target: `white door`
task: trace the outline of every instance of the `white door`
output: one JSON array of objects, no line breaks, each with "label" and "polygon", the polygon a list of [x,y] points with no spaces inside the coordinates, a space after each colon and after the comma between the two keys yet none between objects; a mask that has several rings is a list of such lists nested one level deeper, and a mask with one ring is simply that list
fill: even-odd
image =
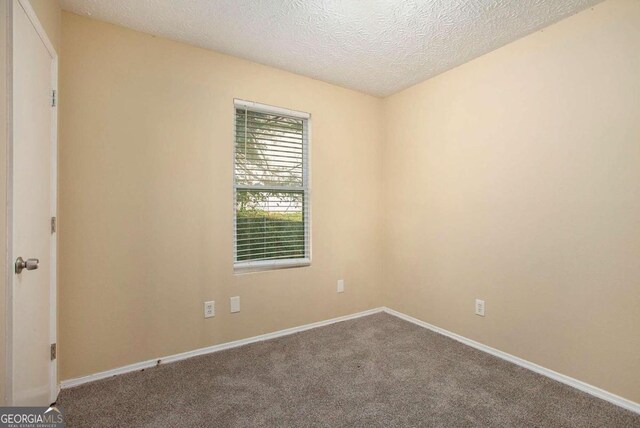
[{"label": "white door", "polygon": [[[10,216],[12,220],[12,257],[15,262],[12,287],[11,378],[12,405],[46,406],[55,400],[55,363],[51,357],[52,332],[55,336],[55,244],[51,226],[51,218],[55,209],[55,146],[56,123],[55,109],[52,105],[52,92],[55,87],[57,60],[53,50],[28,2],[12,1],[13,24],[12,87],[12,210]],[[20,256],[24,262],[17,262]]]}]

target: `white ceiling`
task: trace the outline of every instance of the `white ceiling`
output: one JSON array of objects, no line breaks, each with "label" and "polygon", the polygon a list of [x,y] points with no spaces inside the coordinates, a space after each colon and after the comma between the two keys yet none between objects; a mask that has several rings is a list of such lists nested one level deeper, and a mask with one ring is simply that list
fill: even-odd
[{"label": "white ceiling", "polygon": [[564,18],[602,0],[108,0],[61,0],[65,10],[123,26],[251,60],[378,96],[386,96],[443,72]]}]

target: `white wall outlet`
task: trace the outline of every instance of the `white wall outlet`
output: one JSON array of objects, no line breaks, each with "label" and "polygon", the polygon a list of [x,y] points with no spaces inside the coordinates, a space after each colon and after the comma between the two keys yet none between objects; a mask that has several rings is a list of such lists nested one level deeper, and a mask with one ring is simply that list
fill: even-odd
[{"label": "white wall outlet", "polygon": [[206,318],[210,318],[215,316],[215,301],[206,301],[208,302],[204,302],[204,317]]},{"label": "white wall outlet", "polygon": [[235,313],[240,311],[240,296],[230,297],[230,311],[231,313]]},{"label": "white wall outlet", "polygon": [[337,281],[337,292],[339,293],[343,293],[344,291],[344,281],[345,280],[341,279]]},{"label": "white wall outlet", "polygon": [[476,299],[475,302],[475,314],[481,316],[485,316],[485,302],[484,300]]}]

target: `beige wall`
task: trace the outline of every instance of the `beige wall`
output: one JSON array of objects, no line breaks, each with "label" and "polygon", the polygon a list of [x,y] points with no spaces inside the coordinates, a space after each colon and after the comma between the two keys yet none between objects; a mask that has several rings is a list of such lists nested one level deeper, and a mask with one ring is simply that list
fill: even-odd
[{"label": "beige wall", "polygon": [[[640,54],[640,1],[616,0],[604,3],[385,100],[386,144],[384,152],[385,250],[385,303],[394,309],[620,395],[640,403]],[[474,298],[486,299],[486,318],[474,316]]]},{"label": "beige wall", "polygon": [[[60,379],[69,379],[132,363],[313,322],[380,306],[380,178],[382,139],[382,103],[380,99],[246,61],[69,14],[63,12],[59,163],[59,313]],[[309,267],[241,275],[233,274],[232,165],[234,97],[312,113],[311,161],[313,266]],[[203,301],[216,300],[216,318],[203,319]],[[229,296],[241,296],[241,313],[229,314]],[[336,294],[336,280],[346,280],[346,293]]]},{"label": "beige wall", "polygon": [[[7,163],[6,155],[7,149],[7,118],[6,114],[7,98],[7,52],[6,48],[8,27],[7,22],[8,2],[2,1],[0,5],[0,70],[3,70],[0,74],[0,206],[6,207]],[[0,263],[0,405],[5,405],[6,401],[7,370],[6,349],[6,297],[7,293],[6,274],[6,267],[5,263]],[[58,0],[31,0],[32,6],[54,46],[59,52],[59,46],[61,23],[61,10]],[[7,252],[6,239],[7,224],[6,219],[6,209],[1,209],[0,214],[0,256],[0,260],[5,260]]]}]

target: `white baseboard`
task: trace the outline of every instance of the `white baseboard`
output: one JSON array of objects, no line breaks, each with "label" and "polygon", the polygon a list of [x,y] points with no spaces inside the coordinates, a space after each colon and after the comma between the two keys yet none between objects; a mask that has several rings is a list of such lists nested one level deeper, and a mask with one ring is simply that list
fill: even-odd
[{"label": "white baseboard", "polygon": [[320,327],[377,313],[384,312],[458,341],[464,344],[485,352],[560,382],[631,411],[640,414],[640,404],[634,402],[599,388],[528,361],[443,329],[410,316],[386,307],[380,307],[344,316],[243,339],[164,357],[149,360],[82,377],[62,381],[60,385],[61,390],[114,376],[153,367],[159,364],[164,364],[178,361],[198,356],[238,347],[252,343],[268,340]]},{"label": "white baseboard", "polygon": [[589,384],[546,368],[518,357],[496,349],[420,320],[389,308],[385,307],[384,312],[448,337],[467,345],[495,356],[540,374],[594,396],[626,409],[636,413],[640,414],[640,404],[624,398]]},{"label": "white baseboard", "polygon": [[136,371],[156,366],[156,365],[174,362],[198,356],[238,347],[249,344],[289,335],[307,330],[316,328],[377,313],[383,312],[384,308],[380,307],[348,315],[304,325],[248,338],[221,344],[173,355],[149,360],[81,377],[65,380],[60,383],[60,388],[64,389],[73,387],[98,380],[118,375]]}]

